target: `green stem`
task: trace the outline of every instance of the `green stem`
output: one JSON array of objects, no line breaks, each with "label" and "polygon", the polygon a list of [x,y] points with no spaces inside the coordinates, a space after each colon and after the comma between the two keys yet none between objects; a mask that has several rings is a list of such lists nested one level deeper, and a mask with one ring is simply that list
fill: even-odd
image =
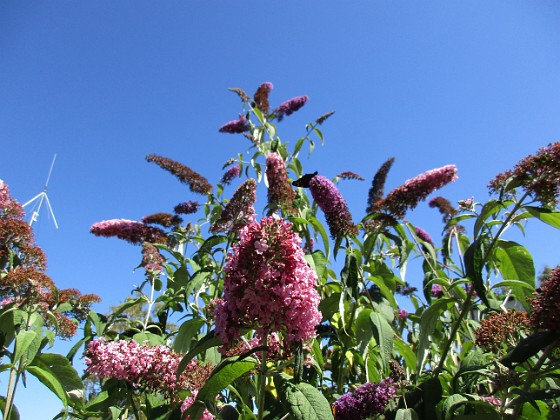
[{"label": "green stem", "polygon": [[261,420],[264,418],[265,401],[266,383],[266,369],[267,353],[266,349],[262,351],[261,361],[261,365],[258,377],[258,400],[257,404],[258,408],[258,419]]}]

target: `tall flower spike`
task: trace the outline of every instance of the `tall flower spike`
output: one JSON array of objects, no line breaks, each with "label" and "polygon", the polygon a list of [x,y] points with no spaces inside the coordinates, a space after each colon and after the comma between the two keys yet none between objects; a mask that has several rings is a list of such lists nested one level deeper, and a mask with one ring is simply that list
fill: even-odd
[{"label": "tall flower spike", "polygon": [[212,191],[212,187],[208,182],[208,180],[190,168],[180,163],[169,158],[152,154],[150,154],[145,157],[148,162],[153,162],[165,170],[176,176],[181,182],[189,185],[191,191],[200,194],[207,194]]},{"label": "tall flower spike", "polygon": [[419,202],[425,200],[429,194],[456,180],[457,178],[457,169],[455,165],[446,165],[446,166],[428,171],[414,178],[408,180],[401,186],[394,189],[383,199],[374,204],[373,211],[384,211],[400,219],[404,218],[407,210],[415,209]]},{"label": "tall flower spike", "polygon": [[266,160],[266,175],[268,182],[268,205],[269,209],[268,214],[270,215],[279,209],[283,209],[290,214],[294,211],[293,204],[296,194],[292,188],[287,174],[285,162],[279,153],[274,152],[269,154]]},{"label": "tall flower spike", "polygon": [[240,241],[233,246],[233,253],[228,256],[226,261],[223,299],[218,301],[215,311],[216,321],[216,330],[226,348],[239,338],[243,328],[255,329],[257,338],[264,342],[269,333],[280,332],[284,337],[284,342],[288,346],[315,336],[315,328],[320,322],[322,317],[318,307],[320,297],[315,289],[317,277],[314,271],[307,263],[301,245],[301,239],[291,228],[293,224],[277,217],[266,217],[243,228],[240,233]]},{"label": "tall flower spike", "polygon": [[529,155],[516,164],[513,170],[509,170],[504,173],[497,175],[496,178],[489,183],[489,188],[491,192],[500,192],[505,185],[505,181],[509,178],[513,177],[515,183],[520,186],[536,200],[540,201],[543,206],[552,208],[556,206],[560,198],[560,142],[556,142],[542,148],[534,155]]},{"label": "tall flower spike", "polygon": [[251,106],[258,108],[264,115],[268,115],[269,111],[269,101],[268,99],[270,92],[273,88],[273,84],[269,82],[263,82],[259,87],[254,95],[254,100]]},{"label": "tall flower spike", "polygon": [[219,219],[212,225],[210,230],[213,232],[238,231],[245,225],[254,221],[255,217],[254,203],[256,200],[256,189],[257,185],[255,180],[251,178],[247,180],[237,189],[232,198],[226,205],[221,214]]},{"label": "tall flower spike", "polygon": [[276,114],[278,121],[282,121],[284,116],[288,116],[297,111],[305,105],[308,100],[308,96],[300,96],[293,98],[282,103],[280,105],[275,111],[274,109],[274,114]]},{"label": "tall flower spike", "polygon": [[230,168],[225,172],[220,181],[223,184],[229,185],[232,181],[235,178],[239,176],[241,172],[241,168],[239,165],[235,165]]},{"label": "tall flower spike", "polygon": [[309,185],[312,195],[315,201],[324,213],[328,225],[330,230],[331,236],[334,239],[338,237],[355,234],[357,233],[357,229],[352,220],[352,218],[347,206],[346,202],[334,184],[327,178],[323,176],[317,175],[310,180]]},{"label": "tall flower spike", "polygon": [[123,219],[113,219],[96,223],[91,226],[90,232],[96,236],[109,237],[116,237],[136,245],[140,245],[144,242],[159,243],[164,243],[167,241],[165,233],[159,228],[148,226],[143,223],[135,221]]},{"label": "tall flower spike", "polygon": [[374,207],[377,202],[382,199],[384,192],[384,188],[387,176],[390,169],[396,158],[392,157],[385,161],[382,165],[378,170],[373,178],[371,187],[368,193],[368,205],[366,209],[366,213],[369,214],[374,211]]}]

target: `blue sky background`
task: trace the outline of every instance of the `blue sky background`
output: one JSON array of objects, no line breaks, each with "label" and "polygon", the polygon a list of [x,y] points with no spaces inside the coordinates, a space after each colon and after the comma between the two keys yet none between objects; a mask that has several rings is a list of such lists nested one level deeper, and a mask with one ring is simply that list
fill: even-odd
[{"label": "blue sky background", "polygon": [[[192,167],[215,183],[221,178],[223,162],[249,146],[244,137],[219,134],[217,128],[238,115],[240,100],[226,88],[241,87],[251,94],[262,81],[271,81],[276,86],[270,97],[273,106],[296,95],[309,94],[307,106],[278,125],[281,137],[293,145],[306,124],[329,110],[338,111],[323,127],[327,146],[318,147],[309,161],[302,156],[305,169],[331,177],[347,169],[363,175],[368,181],[339,184],[356,220],[364,215],[367,193],[374,173],[389,156],[397,157],[387,183],[387,190],[428,169],[455,162],[459,169],[459,180],[440,192],[452,201],[474,196],[479,201],[487,200],[487,181],[540,147],[560,139],[560,4],[556,1],[358,1],[354,2],[294,1],[193,2],[113,1],[56,2],[7,0],[0,3],[0,177],[19,201],[25,202],[41,191],[54,153],[57,157],[48,192],[61,229],[55,230],[45,212],[35,226],[39,243],[48,254],[50,274],[60,288],[74,287],[102,295],[101,312],[125,299],[132,287],[142,281],[142,273],[131,273],[140,260],[139,250],[115,239],[97,238],[88,233],[91,223],[112,218],[137,219],[157,211],[170,211],[180,201],[199,198],[143,157],[150,153],[165,155]],[[51,419],[60,409],[56,399],[29,379],[29,388],[19,390],[16,402],[24,419]],[[534,255],[537,271],[546,264],[557,265],[558,236],[553,229],[532,221],[524,243]],[[438,237],[442,227],[439,214],[424,203],[407,218]],[[258,212],[267,204],[262,193],[257,202]],[[416,285],[421,279],[410,272],[407,280]],[[236,181],[225,194],[229,197],[238,185]],[[8,382],[0,376],[1,394]]]}]

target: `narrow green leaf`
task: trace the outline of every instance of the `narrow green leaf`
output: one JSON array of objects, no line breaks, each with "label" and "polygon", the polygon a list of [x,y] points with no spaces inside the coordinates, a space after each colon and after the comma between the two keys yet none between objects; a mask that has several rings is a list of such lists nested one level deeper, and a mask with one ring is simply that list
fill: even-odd
[{"label": "narrow green leaf", "polygon": [[152,333],[148,332],[140,332],[142,333],[137,333],[133,335],[133,339],[140,344],[145,344],[145,342],[147,342],[151,345],[164,345],[165,341],[163,337],[157,334]]},{"label": "narrow green leaf", "polygon": [[205,323],[202,319],[191,319],[191,320],[184,322],[180,327],[177,335],[174,342],[173,347],[174,350],[179,353],[185,353],[189,351],[191,343],[193,338],[200,330]]},{"label": "narrow green leaf", "polygon": [[406,408],[408,409],[401,409],[397,410],[395,418],[395,420],[419,420],[419,417],[415,410],[411,408]]},{"label": "narrow green leaf", "polygon": [[65,407],[69,406],[68,405],[68,398],[61,383],[57,379],[49,370],[45,370],[38,366],[28,366],[26,370],[35,377],[48,388],[61,400]]},{"label": "narrow green leaf", "polygon": [[[9,418],[9,420],[20,420],[20,416],[16,406],[13,403],[11,410]],[[6,405],[6,399],[4,396],[0,396],[0,412],[3,413],[5,412]]]},{"label": "narrow green leaf", "polygon": [[373,335],[373,330],[371,324],[370,315],[372,310],[368,308],[364,308],[358,315],[353,325],[354,333],[360,353],[363,353],[367,346]]},{"label": "narrow green leaf", "polygon": [[203,352],[212,347],[220,346],[222,343],[220,338],[214,334],[214,330],[211,330],[206,336],[201,339],[191,351],[185,355],[179,364],[177,372],[178,377],[182,373],[192,358],[197,355]]},{"label": "narrow green leaf", "polygon": [[69,396],[72,401],[78,401],[82,399],[84,387],[83,383],[78,373],[70,363],[68,359],[62,355],[53,353],[44,353],[37,356],[33,361],[32,365],[40,368],[44,371],[48,371],[62,387],[65,393]]},{"label": "narrow green leaf", "polygon": [[403,357],[406,365],[412,372],[416,372],[417,364],[417,359],[416,355],[412,350],[409,344],[405,343],[402,339],[396,338],[393,343],[397,352]]},{"label": "narrow green leaf", "polygon": [[391,326],[388,322],[385,317],[376,312],[372,312],[370,315],[370,319],[372,323],[374,336],[381,350],[381,354],[385,367],[387,367],[390,360],[393,348],[393,342],[394,332]]},{"label": "narrow green leaf", "polygon": [[471,244],[465,253],[464,258],[467,276],[471,281],[474,288],[478,296],[484,303],[487,307],[491,307],[486,296],[486,289],[482,275],[482,269],[484,264],[482,246],[483,248],[483,241],[479,238]]},{"label": "narrow green leaf", "polygon": [[431,342],[430,337],[436,326],[437,321],[440,316],[454,300],[451,298],[443,298],[436,301],[422,313],[420,323],[420,333],[418,347],[416,352],[417,358],[416,372],[421,372],[428,349]]},{"label": "narrow green leaf", "polygon": [[524,206],[523,208],[528,211],[531,215],[545,223],[558,229],[560,229],[560,213],[559,211],[536,207],[528,206]]}]

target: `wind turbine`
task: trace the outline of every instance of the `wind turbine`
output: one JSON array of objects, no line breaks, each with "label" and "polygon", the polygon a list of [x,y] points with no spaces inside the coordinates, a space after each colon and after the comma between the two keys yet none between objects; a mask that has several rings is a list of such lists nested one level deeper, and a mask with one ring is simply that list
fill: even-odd
[{"label": "wind turbine", "polygon": [[34,202],[38,201],[38,203],[35,203],[34,210],[31,217],[29,224],[30,226],[38,220],[39,213],[41,209],[43,202],[45,201],[48,209],[52,218],[55,226],[58,230],[58,225],[47,194],[47,189],[48,185],[52,172],[56,158],[56,153],[53,158],[47,178],[43,191],[24,204],[23,205],[24,208]]}]

